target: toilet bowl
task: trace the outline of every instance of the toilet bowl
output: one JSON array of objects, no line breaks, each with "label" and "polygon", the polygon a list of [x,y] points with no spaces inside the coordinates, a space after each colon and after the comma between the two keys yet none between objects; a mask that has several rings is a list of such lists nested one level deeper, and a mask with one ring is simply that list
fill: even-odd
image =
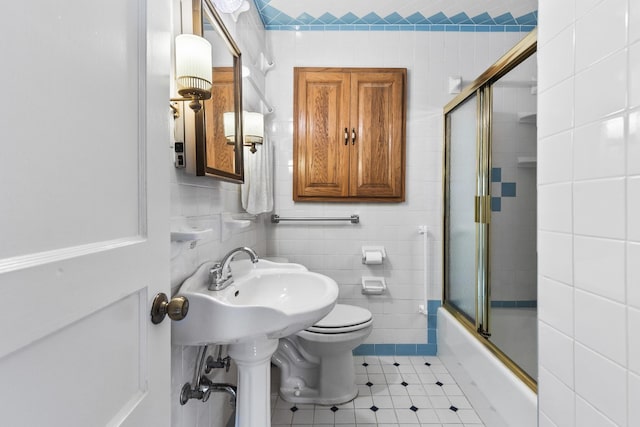
[{"label": "toilet bowl", "polygon": [[279,394],[284,400],[295,403],[311,403],[325,405],[335,405],[353,400],[359,394],[355,381],[355,372],[352,351],[368,337],[372,329],[372,315],[370,311],[360,307],[337,303],[330,313],[314,325],[296,334],[279,340],[278,348],[272,357],[272,362],[280,368],[280,383]]}]

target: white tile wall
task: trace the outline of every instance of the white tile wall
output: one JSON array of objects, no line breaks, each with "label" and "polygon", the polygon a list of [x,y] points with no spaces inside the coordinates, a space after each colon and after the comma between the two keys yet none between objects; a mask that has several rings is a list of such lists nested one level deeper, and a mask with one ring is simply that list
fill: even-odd
[{"label": "white tile wall", "polygon": [[[471,81],[519,40],[524,34],[409,32],[316,32],[268,31],[267,35],[276,66],[267,78],[267,95],[276,110],[268,119],[276,148],[276,190],[275,211],[282,216],[347,216],[358,212],[361,220],[360,225],[342,224],[323,225],[282,223],[269,229],[268,248],[270,255],[284,256],[335,279],[341,286],[340,301],[367,307],[374,313],[374,330],[367,343],[427,343],[426,318],[418,313],[418,306],[424,299],[422,237],[418,232],[418,225],[427,225],[429,229],[428,299],[440,299],[442,294],[441,275],[442,143],[442,107],[454,96],[447,93],[448,76],[462,76],[464,80]],[[292,155],[293,115],[292,107],[293,66],[407,67],[407,202],[396,204],[354,203],[292,203]],[[362,275],[378,275],[386,278],[389,291],[385,296],[367,297],[360,294],[359,285]],[[382,266],[365,266],[360,262],[362,245],[384,245],[388,256]]]},{"label": "white tile wall", "polygon": [[640,425],[640,406],[636,403],[640,401],[640,376],[636,375],[630,372],[628,375],[629,388],[628,405],[628,411],[629,415],[628,424],[630,426]]},{"label": "white tile wall", "polygon": [[569,387],[546,369],[540,369],[538,380],[539,387],[554,388],[554,394],[541,394],[539,400],[539,405],[546,408],[545,414],[558,426],[568,426],[575,425],[575,400],[574,395],[570,387]]},{"label": "white tile wall", "polygon": [[625,164],[625,124],[624,116],[617,116],[592,123],[576,129],[574,134],[575,138],[574,149],[574,179],[579,180],[618,176],[623,175]]},{"label": "white tile wall", "polygon": [[[626,6],[627,0],[606,0],[601,2],[594,8],[587,12],[584,17],[577,22],[575,31],[576,39],[576,48],[575,59],[576,71],[579,72],[623,46],[626,40]],[[602,32],[593,30],[596,28],[606,28],[606,36],[602,38]]]},{"label": "white tile wall", "polygon": [[[575,349],[575,392],[604,415],[619,426],[626,426],[626,414],[627,398],[626,379],[627,375],[625,369],[621,366],[577,343]],[[577,423],[580,427],[584,424]]]},{"label": "white tile wall", "polygon": [[576,236],[574,240],[575,286],[619,302],[624,302],[625,296],[625,247],[624,242],[618,240],[604,239]]},{"label": "white tile wall", "polygon": [[[590,0],[577,2],[571,7],[552,0],[540,0],[539,86],[541,90],[539,110],[539,188],[542,194],[552,192],[539,200],[540,223],[539,232],[541,264],[539,272],[540,354],[539,412],[541,425],[574,426],[635,426],[640,420],[638,406],[640,387],[637,374],[640,346],[636,337],[639,333],[640,283],[640,248],[635,242],[640,236],[639,176],[640,172],[639,115],[634,109],[640,101],[639,68],[640,5],[634,0]],[[545,189],[556,183],[572,186],[570,200],[559,203],[553,189]],[[560,412],[552,396],[565,396],[569,403],[565,411]],[[547,218],[548,213],[555,213],[561,218],[571,215],[571,229],[559,218]],[[574,69],[567,74],[567,56],[573,56]],[[574,51],[568,35],[575,28]],[[565,370],[573,366],[573,380]],[[557,111],[564,112],[562,118],[554,117]],[[569,236],[570,245],[560,237]],[[552,141],[556,141],[561,145],[550,147]],[[567,48],[562,54],[559,45]]]},{"label": "white tile wall", "polygon": [[[573,131],[566,131],[538,140],[538,159],[537,176],[539,184],[547,184],[571,181],[573,174],[573,162],[566,159],[571,159],[571,154],[573,142]],[[544,190],[539,188],[540,192]]]}]

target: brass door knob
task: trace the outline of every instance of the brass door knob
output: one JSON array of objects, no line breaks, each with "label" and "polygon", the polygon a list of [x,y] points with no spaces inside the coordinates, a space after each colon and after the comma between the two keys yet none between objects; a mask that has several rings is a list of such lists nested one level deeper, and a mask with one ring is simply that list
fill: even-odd
[{"label": "brass door knob", "polygon": [[169,301],[165,293],[158,293],[153,300],[151,311],[151,320],[153,324],[158,324],[164,320],[165,316],[169,316],[170,320],[179,321],[186,317],[189,307],[189,302],[187,298],[182,296],[173,298]]}]

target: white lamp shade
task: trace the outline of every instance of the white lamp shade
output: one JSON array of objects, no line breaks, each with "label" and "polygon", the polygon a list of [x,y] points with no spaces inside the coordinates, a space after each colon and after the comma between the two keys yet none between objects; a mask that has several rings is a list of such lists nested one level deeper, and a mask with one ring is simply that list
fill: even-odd
[{"label": "white lamp shade", "polygon": [[212,52],[211,44],[205,39],[199,36],[190,34],[181,34],[176,37],[175,42],[176,78],[179,92],[186,91],[193,89],[200,91],[211,91],[212,72]]},{"label": "white lamp shade", "polygon": [[261,113],[253,112],[249,112],[245,111],[243,114],[243,127],[245,138],[258,138],[262,139],[264,136],[264,117]]},{"label": "white lamp shade", "polygon": [[[246,142],[258,138],[262,139],[264,136],[264,117],[261,113],[244,111],[243,114],[243,130]],[[235,112],[225,112],[223,115],[223,123],[225,136],[228,138],[233,139],[235,135]]]}]

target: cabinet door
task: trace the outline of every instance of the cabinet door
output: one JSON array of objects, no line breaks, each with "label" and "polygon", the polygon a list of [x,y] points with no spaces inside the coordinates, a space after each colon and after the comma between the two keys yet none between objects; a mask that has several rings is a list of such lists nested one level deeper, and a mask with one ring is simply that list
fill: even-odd
[{"label": "cabinet door", "polygon": [[294,116],[297,120],[294,135],[294,200],[317,200],[321,197],[347,197],[349,189],[349,145],[345,140],[345,129],[349,127],[349,73],[326,71],[308,71],[296,68],[294,72],[295,89]]},{"label": "cabinet door", "polygon": [[351,84],[350,143],[352,150],[350,160],[350,195],[361,198],[390,198],[386,201],[404,201],[404,147],[405,119],[404,84],[406,77],[406,69],[382,70],[351,73]]}]

